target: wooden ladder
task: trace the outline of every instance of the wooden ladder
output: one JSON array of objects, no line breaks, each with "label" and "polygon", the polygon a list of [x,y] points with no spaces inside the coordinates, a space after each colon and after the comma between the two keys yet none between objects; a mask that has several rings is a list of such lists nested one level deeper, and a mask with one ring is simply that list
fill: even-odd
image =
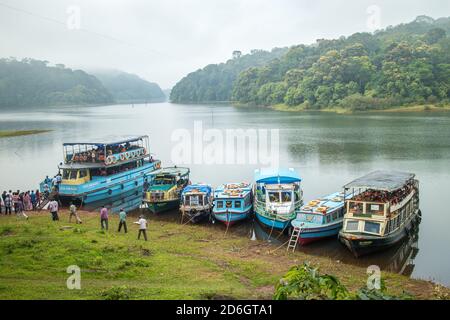
[{"label": "wooden ladder", "polygon": [[290,251],[295,252],[297,246],[299,235],[300,237],[301,228],[297,227],[294,227],[287,247],[287,251],[292,250]]}]

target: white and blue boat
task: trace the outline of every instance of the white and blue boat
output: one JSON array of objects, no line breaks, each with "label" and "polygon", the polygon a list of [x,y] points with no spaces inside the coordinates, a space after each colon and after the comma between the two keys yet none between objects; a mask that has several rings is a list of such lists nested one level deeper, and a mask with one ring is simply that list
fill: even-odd
[{"label": "white and blue boat", "polygon": [[266,170],[255,170],[255,183],[254,210],[257,220],[264,225],[270,228],[284,231],[290,226],[290,222],[295,219],[298,212],[303,203],[303,193],[301,187],[302,180],[298,174],[294,169],[290,169]]},{"label": "white and blue boat", "polygon": [[102,142],[63,143],[64,162],[58,166],[60,178],[60,182],[55,185],[51,180],[46,178],[40,185],[41,192],[50,189],[55,190],[62,201],[76,201],[86,204],[104,200],[122,195],[131,191],[142,189],[146,180],[151,178],[149,174],[160,167],[160,160],[154,160],[149,151],[149,141],[148,136],[138,136]]},{"label": "white and blue boat", "polygon": [[300,211],[297,215],[296,219],[291,222],[293,228],[298,230],[298,243],[301,245],[305,245],[309,243],[329,237],[337,237],[343,225],[344,209],[345,200],[351,199],[352,195],[337,192],[319,199],[310,201],[309,203],[301,207]]},{"label": "white and blue boat", "polygon": [[185,187],[181,194],[181,199],[180,210],[182,217],[184,223],[184,219],[185,220],[192,223],[197,223],[204,220],[209,220],[211,216],[211,212],[213,205],[213,192],[212,187],[206,184],[193,184]]},{"label": "white and blue boat", "polygon": [[214,197],[213,218],[218,221],[223,222],[225,225],[230,226],[235,223],[249,218],[252,212],[253,206],[253,196],[252,185],[247,183],[231,183],[217,187],[214,192]]}]

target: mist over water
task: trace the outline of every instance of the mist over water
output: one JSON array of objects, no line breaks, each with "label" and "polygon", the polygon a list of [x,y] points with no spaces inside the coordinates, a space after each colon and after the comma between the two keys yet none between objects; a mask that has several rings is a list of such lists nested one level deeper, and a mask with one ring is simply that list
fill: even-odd
[{"label": "mist over water", "polygon": [[[170,141],[173,130],[186,129],[193,133],[194,121],[201,121],[204,129],[279,129],[280,134],[279,159],[281,167],[294,167],[302,175],[305,202],[342,189],[343,185],[353,179],[376,169],[390,169],[414,172],[420,181],[420,205],[423,216],[417,242],[418,252],[413,262],[412,276],[450,284],[450,257],[448,253],[450,213],[444,202],[450,189],[450,114],[433,112],[425,113],[383,113],[344,115],[320,113],[285,113],[256,108],[237,108],[226,105],[178,105],[165,103],[143,105],[117,105],[97,107],[55,107],[6,110],[0,111],[0,130],[51,129],[49,133],[27,136],[0,139],[0,189],[36,189],[39,182],[47,175],[54,175],[57,171],[57,164],[62,161],[62,142],[91,141],[116,136],[146,134],[150,136],[151,152],[166,166],[171,166],[171,152],[175,143]],[[215,186],[226,182],[253,181],[253,172],[259,165],[216,165],[190,164],[192,182],[205,182]],[[323,254],[342,261],[350,260],[337,241],[332,240],[299,249],[316,254]],[[248,226],[243,224],[234,231],[250,237]],[[356,263],[369,265],[374,262],[372,258],[364,258]],[[391,255],[383,260],[386,266],[391,265]],[[218,227],[218,232],[224,231]]]}]

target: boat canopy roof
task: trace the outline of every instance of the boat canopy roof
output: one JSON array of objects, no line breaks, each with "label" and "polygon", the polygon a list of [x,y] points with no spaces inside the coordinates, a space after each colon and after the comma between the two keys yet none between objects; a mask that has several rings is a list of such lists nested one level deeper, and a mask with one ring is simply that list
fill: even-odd
[{"label": "boat canopy roof", "polygon": [[135,142],[141,140],[146,139],[149,137],[146,135],[140,135],[142,136],[122,137],[115,137],[107,138],[103,141],[89,142],[74,142],[64,143],[63,146],[87,145],[94,145],[100,147],[102,147],[108,145],[117,145],[127,143]]},{"label": "boat canopy roof", "polygon": [[[307,213],[324,214],[325,212],[329,213],[334,211],[344,206],[344,200],[350,200],[353,196],[352,192],[345,194],[345,199],[344,198],[344,192],[336,192],[318,199],[310,201],[308,203],[301,207],[300,212],[303,213]],[[317,208],[326,208],[326,211],[318,211]]]},{"label": "boat canopy roof", "polygon": [[189,168],[179,167],[169,167],[167,168],[162,168],[151,172],[151,173],[148,174],[153,176],[164,175],[171,175],[175,176],[177,175],[184,176],[188,174],[189,174],[190,170]]},{"label": "boat canopy roof", "polygon": [[194,185],[189,185],[184,188],[182,192],[183,195],[187,193],[202,193],[211,194],[212,190],[211,186],[204,184],[192,184]]},{"label": "boat canopy roof", "polygon": [[402,187],[415,177],[415,174],[403,172],[395,171],[386,171],[380,170],[368,174],[353,181],[349,183],[344,186],[345,189],[356,188],[372,189],[390,192],[397,190]]},{"label": "boat canopy roof", "polygon": [[255,170],[255,180],[257,183],[274,184],[293,183],[303,181],[298,174],[292,167],[288,169],[259,169]]},{"label": "boat canopy roof", "polygon": [[215,198],[219,198],[223,199],[230,198],[245,197],[246,195],[252,191],[252,185],[247,183],[230,183],[228,184],[222,185],[217,187],[214,191]]}]

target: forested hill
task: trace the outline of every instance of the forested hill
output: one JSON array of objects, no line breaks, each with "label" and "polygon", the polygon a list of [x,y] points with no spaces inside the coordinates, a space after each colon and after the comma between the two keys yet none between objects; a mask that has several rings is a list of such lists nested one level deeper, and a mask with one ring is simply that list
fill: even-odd
[{"label": "forested hill", "polygon": [[161,89],[158,84],[149,82],[141,78],[136,75],[114,70],[103,70],[99,71],[93,71],[93,73],[113,96],[116,102],[120,103],[123,102],[161,102],[166,100],[166,96]]},{"label": "forested hill", "polygon": [[13,59],[0,59],[0,107],[42,106],[57,105],[62,105],[101,104],[110,103],[114,101],[113,97],[97,78],[80,70],[74,70],[67,68],[63,65],[49,66],[48,62],[30,59],[24,59],[20,61]]},{"label": "forested hill", "polygon": [[249,54],[242,55],[239,51],[233,52],[233,59],[228,60],[226,63],[208,65],[204,68],[196,71],[189,74],[176,84],[173,88],[170,95],[170,101],[178,103],[221,102],[230,100],[233,84],[240,72],[251,67],[262,66],[272,60],[280,57],[287,52],[287,48],[276,48],[269,52],[261,50],[254,50]]},{"label": "forested hill", "polygon": [[284,56],[264,66],[248,69],[240,73],[233,86],[232,100],[243,104],[268,105],[282,104],[295,110],[304,109],[318,109],[340,107],[356,110],[375,109],[417,104],[448,104],[450,97],[450,18],[433,19],[425,16],[420,16],[415,21],[373,33],[358,33],[335,40],[318,40],[314,46],[299,45],[292,47]]},{"label": "forested hill", "polygon": [[450,97],[450,18],[441,18],[436,20],[426,16],[420,16],[412,22],[392,27],[372,33],[359,33],[333,40],[319,40],[313,45],[297,45],[287,49],[278,49],[270,53],[263,51],[233,59],[224,64],[210,65],[183,78],[172,90],[171,98],[172,102],[182,102],[231,101],[244,104],[261,105],[284,105],[284,108],[298,109],[318,109],[340,107],[354,109],[376,109],[415,104],[448,104]]}]

